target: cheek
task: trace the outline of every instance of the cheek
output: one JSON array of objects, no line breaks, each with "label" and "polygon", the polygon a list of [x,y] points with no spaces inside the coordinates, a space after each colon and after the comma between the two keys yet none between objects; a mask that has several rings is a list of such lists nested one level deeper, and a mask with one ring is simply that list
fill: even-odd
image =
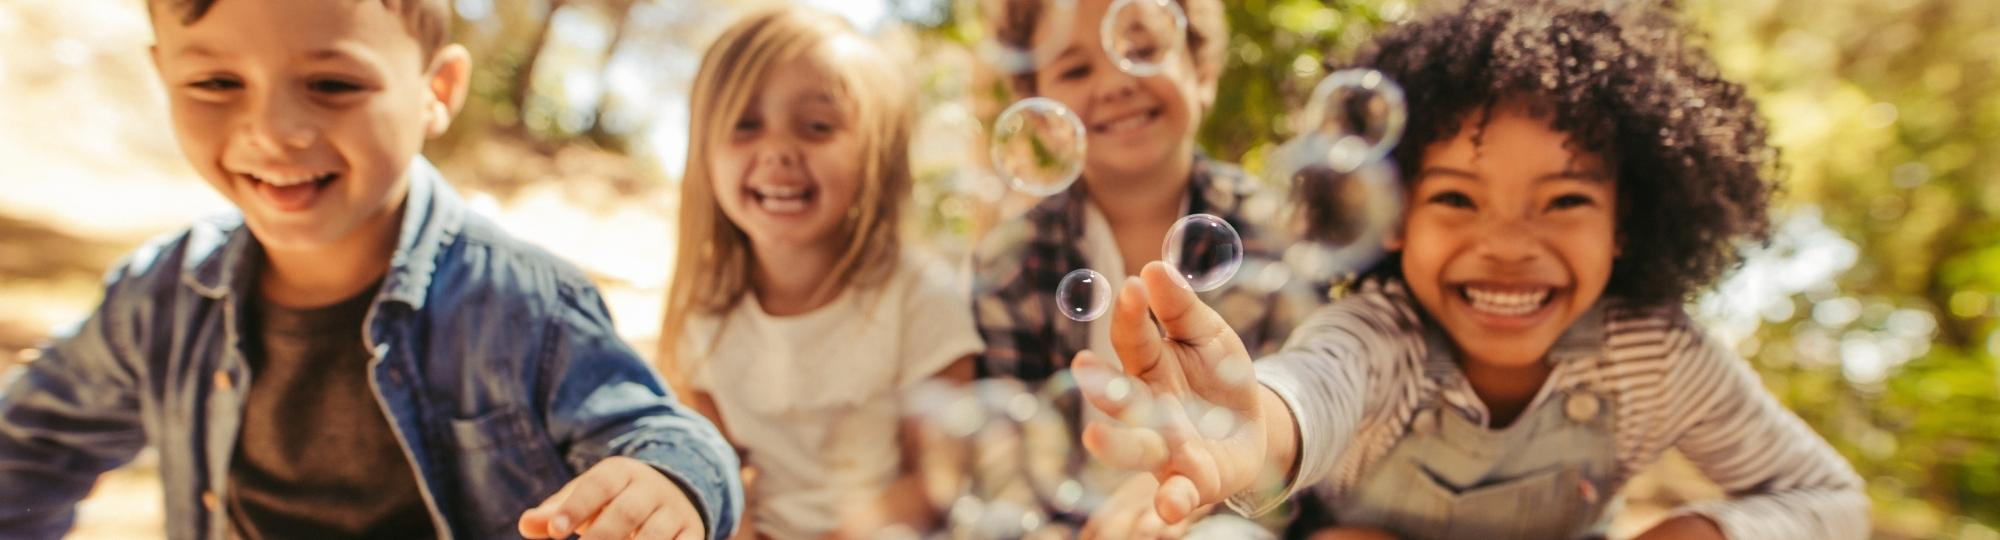
[{"label": "cheek", "polygon": [[1607,281],[1617,251],[1615,223],[1610,215],[1600,214],[1579,219],[1557,231],[1553,231],[1574,271],[1597,282]]},{"label": "cheek", "polygon": [[807,156],[808,164],[814,177],[830,196],[845,200],[837,201],[844,207],[858,192],[863,181],[865,149],[858,136],[846,134],[836,139],[815,147]]}]

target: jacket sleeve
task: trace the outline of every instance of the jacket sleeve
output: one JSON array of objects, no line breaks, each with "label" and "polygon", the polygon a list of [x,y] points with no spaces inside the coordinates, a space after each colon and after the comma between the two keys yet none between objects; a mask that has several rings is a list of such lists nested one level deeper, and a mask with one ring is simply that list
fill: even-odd
[{"label": "jacket sleeve", "polygon": [[580,287],[565,293],[561,329],[543,361],[543,369],[553,380],[544,419],[554,439],[566,449],[565,461],[579,472],[610,456],[625,456],[649,463],[680,486],[703,516],[709,537],[719,539],[731,536],[741,518],[744,497],[735,453],[713,424],[675,398],[652,369],[614,333],[609,313],[594,288]]},{"label": "jacket sleeve", "polygon": [[99,475],[129,461],[147,444],[138,391],[142,375],[133,335],[138,317],[119,308],[120,293],[131,294],[136,285],[122,278],[126,264],[111,273],[104,300],[92,314],[73,328],[58,333],[50,344],[39,350],[39,358],[13,368],[0,388],[0,502],[0,538],[61,538],[74,523],[76,503],[90,492]]}]

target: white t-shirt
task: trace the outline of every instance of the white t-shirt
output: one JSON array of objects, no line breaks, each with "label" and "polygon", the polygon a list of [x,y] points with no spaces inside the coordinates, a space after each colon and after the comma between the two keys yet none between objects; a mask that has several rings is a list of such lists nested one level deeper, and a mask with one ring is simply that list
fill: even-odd
[{"label": "white t-shirt", "polygon": [[900,468],[899,391],[927,379],[957,360],[984,350],[970,313],[969,288],[962,268],[910,253],[902,258],[887,282],[868,288],[851,287],[826,306],[802,315],[782,317],[767,315],[753,295],[722,316],[692,317],[680,345],[681,366],[694,389],[710,394],[734,443],[747,450],[747,462],[759,469],[751,518],[760,532],[779,538],[818,537],[837,528],[844,505],[873,500],[896,478]]}]

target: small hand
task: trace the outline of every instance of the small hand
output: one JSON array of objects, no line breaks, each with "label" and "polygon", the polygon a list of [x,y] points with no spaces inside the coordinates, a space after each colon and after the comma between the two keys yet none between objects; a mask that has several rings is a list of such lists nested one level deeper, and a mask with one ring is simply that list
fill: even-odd
[{"label": "small hand", "polygon": [[652,466],[632,458],[618,456],[605,459],[569,483],[537,507],[526,510],[518,521],[518,532],[525,538],[567,538],[573,533],[581,535],[584,540],[622,540],[630,538],[653,539],[695,540],[707,536],[703,517],[680,487]]},{"label": "small hand", "polygon": [[1084,540],[1138,538],[1147,539],[1170,539],[1184,537],[1193,520],[1183,520],[1180,524],[1169,525],[1160,518],[1154,507],[1154,500],[1159,484],[1150,474],[1134,474],[1117,488],[1092,514],[1077,538]]},{"label": "small hand", "polygon": [[[1264,473],[1267,446],[1261,388],[1254,380],[1249,355],[1240,338],[1215,311],[1202,303],[1182,278],[1161,262],[1147,264],[1139,279],[1128,280],[1116,298],[1110,337],[1123,368],[1121,372],[1087,350],[1078,354],[1072,368],[1090,404],[1125,425],[1095,421],[1085,427],[1084,445],[1095,457],[1115,467],[1144,471],[1161,480],[1154,499],[1157,514],[1166,524],[1180,523],[1199,507],[1211,505],[1248,488]],[[1219,418],[1224,429],[1211,429]]]}]

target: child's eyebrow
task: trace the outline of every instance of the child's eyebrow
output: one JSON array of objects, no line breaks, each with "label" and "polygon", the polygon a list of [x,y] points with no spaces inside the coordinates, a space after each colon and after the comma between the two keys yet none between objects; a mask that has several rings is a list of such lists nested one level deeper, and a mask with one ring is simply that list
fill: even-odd
[{"label": "child's eyebrow", "polygon": [[[1593,170],[1566,170],[1537,176],[1534,180],[1536,184],[1553,181],[1568,180],[1598,183],[1609,181],[1609,177],[1601,172]],[[1429,166],[1420,171],[1415,180],[1420,181],[1433,176],[1440,176],[1453,177],[1475,181],[1484,181],[1483,177],[1474,172],[1449,167]]]},{"label": "child's eyebrow", "polygon": [[1065,60],[1081,54],[1082,50],[1078,45],[1072,44],[1066,48],[1050,61],[1055,62]]},{"label": "child's eyebrow", "polygon": [[1597,183],[1604,183],[1610,180],[1609,176],[1597,170],[1565,170],[1559,172],[1546,174],[1536,178],[1536,183],[1561,180],[1570,180]]},{"label": "child's eyebrow", "polygon": [[220,56],[218,53],[199,44],[193,44],[182,47],[175,52],[174,56],[179,57],[192,57],[215,58]]},{"label": "child's eyebrow", "polygon": [[1433,166],[1429,166],[1422,169],[1416,176],[1415,180],[1419,181],[1434,176],[1441,176],[1456,177],[1468,180],[1479,181],[1483,178],[1474,172],[1449,167]]}]

